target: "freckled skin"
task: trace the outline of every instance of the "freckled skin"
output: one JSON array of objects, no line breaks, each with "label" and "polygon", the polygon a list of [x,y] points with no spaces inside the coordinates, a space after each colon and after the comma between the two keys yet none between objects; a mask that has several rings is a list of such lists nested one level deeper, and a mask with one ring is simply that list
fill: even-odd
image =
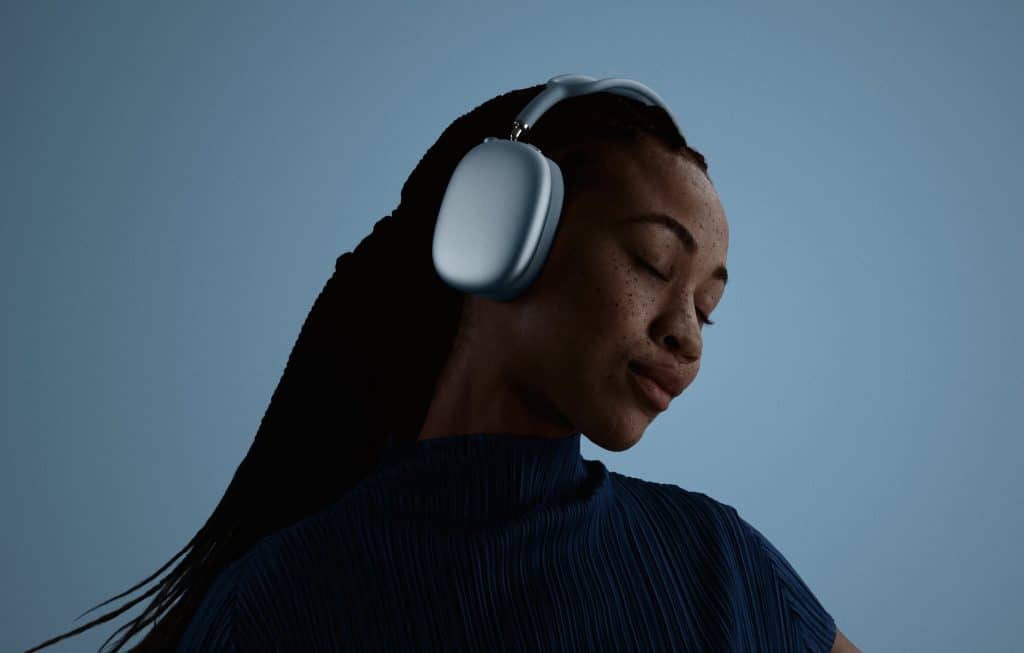
[{"label": "freckled skin", "polygon": [[[556,236],[543,270],[530,288],[510,302],[498,302],[467,295],[454,347],[438,381],[418,440],[467,433],[518,433],[557,438],[579,431],[598,446],[613,452],[633,447],[658,412],[637,391],[626,364],[635,358],[675,364],[690,385],[698,373],[703,344],[697,309],[709,317],[722,298],[724,283],[709,276],[717,265],[727,263],[728,223],[715,189],[696,165],[645,136],[636,146],[601,145],[594,185],[567,198]],[[691,257],[665,227],[617,223],[621,218],[643,212],[659,212],[673,216],[691,231],[699,247]],[[670,279],[662,282],[633,260],[639,255]]]}]

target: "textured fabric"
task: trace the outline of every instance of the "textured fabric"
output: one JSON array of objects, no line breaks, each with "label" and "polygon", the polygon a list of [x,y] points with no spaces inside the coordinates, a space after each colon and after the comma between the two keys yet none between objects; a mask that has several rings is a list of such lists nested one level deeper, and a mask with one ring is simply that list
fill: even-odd
[{"label": "textured fabric", "polygon": [[733,508],[699,492],[610,472],[601,462],[581,458],[579,433],[561,440],[514,434],[475,434],[422,440],[391,449],[375,471],[324,511],[265,538],[217,577],[181,641],[178,651],[402,651],[406,650],[557,651],[831,651],[836,623],[780,552]]}]

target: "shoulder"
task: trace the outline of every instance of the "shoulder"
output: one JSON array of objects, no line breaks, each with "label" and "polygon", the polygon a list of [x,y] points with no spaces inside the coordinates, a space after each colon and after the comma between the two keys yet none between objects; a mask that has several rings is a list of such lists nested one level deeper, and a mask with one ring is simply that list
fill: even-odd
[{"label": "shoulder", "polygon": [[237,651],[236,626],[236,613],[237,596],[240,579],[245,575],[250,554],[246,554],[232,562],[217,575],[209,586],[179,639],[177,651]]},{"label": "shoulder", "polygon": [[337,552],[344,539],[337,536],[326,511],[319,511],[262,537],[250,549],[239,563],[243,568],[236,577],[239,595],[249,595],[248,588],[255,587],[260,591],[253,591],[248,599],[253,602],[249,607],[255,609],[278,609],[283,596],[303,596],[308,589],[310,579],[319,575],[330,562],[331,551]]},{"label": "shoulder", "polygon": [[728,587],[736,622],[746,624],[751,632],[761,632],[773,642],[797,642],[807,650],[828,652],[838,639],[835,622],[808,585],[777,547],[733,506],[701,492],[686,489],[673,484],[647,481],[612,472],[614,481],[627,511],[635,511],[641,518],[659,522],[657,527],[677,543],[679,555],[698,565],[717,569]]},{"label": "shoulder", "polygon": [[674,484],[640,479],[616,472],[609,473],[620,500],[630,508],[639,510],[643,514],[653,515],[663,518],[680,520],[714,530],[739,528],[737,521],[739,516],[735,508],[702,492],[687,489]]},{"label": "shoulder", "polygon": [[676,520],[688,527],[713,533],[723,546],[728,546],[734,554],[742,557],[777,558],[781,555],[764,534],[743,517],[735,506],[717,499],[705,493],[684,488],[674,484],[651,481],[611,472],[621,499],[634,512]]},{"label": "shoulder", "polygon": [[227,651],[260,650],[260,642],[274,641],[285,634],[292,637],[298,629],[287,624],[298,623],[288,609],[302,602],[297,599],[306,595],[308,571],[316,569],[318,563],[311,554],[318,530],[319,518],[309,518],[259,539],[246,551],[222,570],[213,580],[179,640],[177,651]]},{"label": "shoulder", "polygon": [[749,546],[749,537],[743,528],[736,509],[703,492],[687,489],[674,484],[645,480],[613,472],[611,476],[621,518],[637,528],[662,534],[658,539],[663,542],[669,554],[694,565],[711,566],[728,574]]}]

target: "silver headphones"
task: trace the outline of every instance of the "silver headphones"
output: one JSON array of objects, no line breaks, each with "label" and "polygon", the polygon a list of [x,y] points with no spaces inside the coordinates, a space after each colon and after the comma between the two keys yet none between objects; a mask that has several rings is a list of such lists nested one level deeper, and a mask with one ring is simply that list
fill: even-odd
[{"label": "silver headphones", "polygon": [[539,274],[548,255],[561,216],[564,194],[563,177],[558,165],[534,146],[517,140],[553,105],[566,98],[603,91],[614,93],[664,109],[682,135],[678,123],[667,106],[655,92],[641,83],[625,78],[597,78],[568,74],[551,78],[544,89],[515,117],[509,140],[489,137],[469,151],[460,161],[451,176],[441,203],[433,235],[432,252],[435,269],[444,282],[457,290],[499,301],[509,301],[525,290]]}]

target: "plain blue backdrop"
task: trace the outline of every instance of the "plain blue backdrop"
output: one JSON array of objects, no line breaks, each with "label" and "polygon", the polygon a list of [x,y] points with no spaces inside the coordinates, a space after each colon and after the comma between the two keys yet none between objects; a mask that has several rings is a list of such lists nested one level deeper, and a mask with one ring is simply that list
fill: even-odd
[{"label": "plain blue backdrop", "polygon": [[[123,604],[123,598],[75,621],[76,616],[154,572],[188,541],[210,513],[250,445],[303,321],[340,253],[351,249],[397,204],[404,179],[449,122],[494,95],[566,73],[633,78],[654,88],[672,108],[691,144],[704,153],[730,223],[729,287],[705,335],[699,378],[628,452],[607,452],[584,440],[584,458],[601,459],[611,470],[704,492],[735,507],[783,552],[854,643],[866,651],[1005,651],[1019,645],[1022,572],[1022,275],[1024,235],[1017,193],[1022,184],[1022,11],[1016,2],[729,3],[462,2],[424,3],[105,3],[5,2],[0,9],[0,119],[3,396],[0,489],[5,531],[0,541],[0,650],[22,650]],[[51,650],[92,651],[142,605]]]}]

